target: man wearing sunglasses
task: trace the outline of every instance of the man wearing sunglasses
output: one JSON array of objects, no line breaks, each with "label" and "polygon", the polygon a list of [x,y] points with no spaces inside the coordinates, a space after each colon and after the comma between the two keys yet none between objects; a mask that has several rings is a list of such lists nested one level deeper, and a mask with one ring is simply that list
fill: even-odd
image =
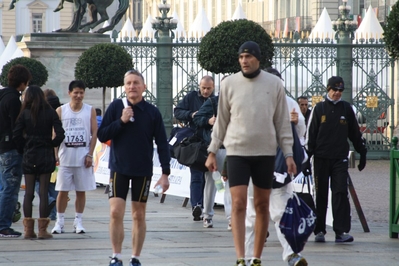
[{"label": "man wearing sunglasses", "polygon": [[[326,226],[326,216],[328,201],[329,181],[331,182],[332,200],[333,229],[335,233],[335,243],[353,242],[354,238],[349,233],[351,226],[351,211],[348,193],[348,160],[349,146],[348,139],[351,141],[355,149],[360,155],[360,162],[358,166],[359,171],[363,170],[366,164],[366,156],[367,150],[365,140],[362,136],[355,114],[350,104],[342,99],[342,93],[344,89],[344,82],[342,78],[338,76],[333,76],[328,81],[326,97],[324,101],[320,102],[314,107],[310,116],[309,121],[306,142],[306,147],[309,157],[314,156],[314,173],[316,192],[316,209],[317,218],[315,230],[315,242],[325,242]],[[309,160],[305,163],[304,172],[311,173]]]}]

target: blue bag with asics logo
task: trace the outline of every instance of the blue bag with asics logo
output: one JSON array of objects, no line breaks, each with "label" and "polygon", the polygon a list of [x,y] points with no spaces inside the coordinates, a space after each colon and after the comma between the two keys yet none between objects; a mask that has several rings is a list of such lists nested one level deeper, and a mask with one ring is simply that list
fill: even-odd
[{"label": "blue bag with asics logo", "polygon": [[312,209],[300,198],[294,192],[292,197],[288,199],[285,211],[280,221],[280,225],[279,225],[281,232],[285,237],[287,241],[290,245],[294,253],[298,253],[302,251],[307,241],[308,237],[312,234],[316,224],[316,216]]}]

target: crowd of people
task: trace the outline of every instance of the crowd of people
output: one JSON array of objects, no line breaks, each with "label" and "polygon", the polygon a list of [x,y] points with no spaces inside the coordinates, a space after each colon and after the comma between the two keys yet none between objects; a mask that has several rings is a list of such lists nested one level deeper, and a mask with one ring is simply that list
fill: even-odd
[{"label": "crowd of people", "polygon": [[[359,171],[365,169],[367,149],[351,106],[341,98],[345,83],[341,77],[333,76],[328,80],[326,99],[310,108],[308,98],[302,95],[296,101],[286,95],[281,74],[274,68],[260,69],[262,53],[257,43],[248,40],[240,46],[237,57],[242,71],[222,78],[219,94],[215,96],[215,82],[212,76],[203,76],[199,82],[199,90],[188,93],[174,109],[175,118],[189,127],[208,144],[207,171],[190,169],[190,199],[193,222],[201,221],[204,228],[213,228],[213,222],[216,188],[213,176],[219,173],[225,182],[224,204],[228,230],[232,230],[237,266],[260,266],[265,242],[269,234],[269,220],[273,220],[283,250],[282,259],[292,266],[307,266],[307,261],[301,253],[295,253],[278,228],[287,200],[293,196],[292,178],[301,172],[305,175],[312,175],[314,180],[317,223],[314,232],[316,242],[325,242],[328,195],[331,185],[332,199],[333,228],[336,243],[351,242],[355,239],[349,234],[351,221],[348,191],[348,165],[349,139],[360,156]],[[0,237],[18,237],[23,234],[11,228],[22,176],[25,178],[25,194],[23,202],[24,239],[47,239],[66,231],[65,216],[70,191],[76,191],[75,218],[71,229],[78,234],[86,233],[83,223],[83,215],[86,203],[86,192],[96,188],[93,166],[93,154],[97,140],[110,143],[109,167],[110,175],[108,196],[110,217],[109,232],[112,248],[109,266],[122,266],[122,245],[124,238],[124,223],[127,195],[131,192],[132,240],[130,266],[141,266],[140,257],[146,234],[146,208],[153,172],[153,147],[155,142],[162,170],[161,177],[154,183],[164,192],[168,191],[171,159],[164,123],[160,111],[142,97],[147,87],[143,75],[136,70],[128,70],[124,76],[124,87],[126,98],[114,100],[104,113],[83,102],[85,93],[85,83],[79,80],[71,81],[68,88],[69,102],[61,105],[54,91],[28,84],[32,78],[28,69],[18,64],[8,72],[8,86],[0,91]],[[39,196],[38,234],[35,233],[33,207],[35,187]],[[51,217],[57,220],[50,234],[47,230]],[[56,182],[50,177],[56,173]],[[277,155],[284,159],[278,161]]]}]

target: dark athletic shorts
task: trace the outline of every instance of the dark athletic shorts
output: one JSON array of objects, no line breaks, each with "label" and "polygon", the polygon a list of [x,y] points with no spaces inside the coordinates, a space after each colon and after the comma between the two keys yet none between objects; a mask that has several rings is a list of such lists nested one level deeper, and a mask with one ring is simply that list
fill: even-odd
[{"label": "dark athletic shorts", "polygon": [[227,156],[227,173],[230,187],[241,185],[247,185],[248,187],[250,177],[254,185],[260,188],[265,189],[271,189],[273,181],[275,160],[275,156]]},{"label": "dark athletic shorts", "polygon": [[147,202],[151,181],[151,177],[135,176],[129,176],[114,172],[111,172],[110,180],[109,185],[109,190],[108,194],[109,198],[117,197],[126,200],[128,194],[130,182],[131,180],[131,201],[142,202]]}]

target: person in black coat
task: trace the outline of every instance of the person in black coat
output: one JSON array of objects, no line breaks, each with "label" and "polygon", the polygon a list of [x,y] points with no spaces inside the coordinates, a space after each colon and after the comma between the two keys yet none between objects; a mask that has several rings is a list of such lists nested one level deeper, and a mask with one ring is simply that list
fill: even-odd
[{"label": "person in black coat", "polygon": [[306,136],[306,148],[309,159],[303,166],[302,170],[305,175],[311,174],[310,160],[311,156],[314,156],[313,166],[316,192],[316,209],[317,215],[315,233],[315,242],[325,242],[326,226],[326,217],[328,201],[329,186],[331,187],[332,195],[332,200],[333,230],[335,233],[335,242],[339,243],[355,241],[352,235],[348,234],[351,228],[351,209],[349,201],[348,188],[348,179],[350,178],[348,170],[348,155],[350,147],[348,141],[351,141],[355,149],[360,155],[360,162],[358,166],[360,172],[366,167],[366,159],[367,149],[365,140],[362,136],[355,114],[350,104],[341,98],[344,90],[344,82],[341,76],[333,76],[328,80],[327,91],[327,95],[324,101],[317,103],[313,109],[309,119],[308,130]]},{"label": "person in black coat", "polygon": [[38,237],[42,239],[53,237],[47,231],[47,227],[50,221],[47,217],[48,213],[48,187],[50,180],[51,174],[55,169],[56,161],[55,159],[54,148],[60,145],[64,138],[64,130],[57,114],[54,109],[50,106],[46,100],[43,92],[39,86],[30,86],[25,95],[23,104],[13,132],[13,139],[16,144],[19,151],[23,152],[22,167],[25,178],[25,193],[23,205],[25,235],[25,239],[36,238],[34,231],[34,221],[32,218],[32,202],[34,197],[35,181],[39,178],[40,186],[39,193],[40,199],[39,210],[40,218],[38,219],[39,227],[39,232]]},{"label": "person in black coat", "polygon": [[[200,108],[208,98],[214,96],[214,79],[210,76],[205,76],[201,78],[199,86],[199,91],[193,91],[188,93],[178,104],[174,110],[174,115],[176,119],[181,121],[193,129],[197,129],[196,125],[193,122],[193,118]],[[193,221],[201,221],[202,210],[203,200],[203,193],[205,182],[204,177],[204,173],[200,171],[191,168],[190,171],[191,176],[190,181],[190,201],[192,208]],[[203,135],[203,129],[199,128],[196,133],[199,136]]]},{"label": "person in black coat", "polygon": [[[58,191],[55,190],[55,180],[54,182],[50,182],[48,188],[48,201],[49,203],[48,208],[49,216],[50,220],[56,220],[56,200],[58,195]],[[44,89],[43,92],[47,101],[54,110],[55,110],[62,105],[61,104],[59,98],[56,94],[54,90],[50,89]],[[35,190],[38,195],[39,193],[39,183],[37,179],[36,183]],[[56,168],[55,172],[52,173],[56,175],[57,170]]]}]

